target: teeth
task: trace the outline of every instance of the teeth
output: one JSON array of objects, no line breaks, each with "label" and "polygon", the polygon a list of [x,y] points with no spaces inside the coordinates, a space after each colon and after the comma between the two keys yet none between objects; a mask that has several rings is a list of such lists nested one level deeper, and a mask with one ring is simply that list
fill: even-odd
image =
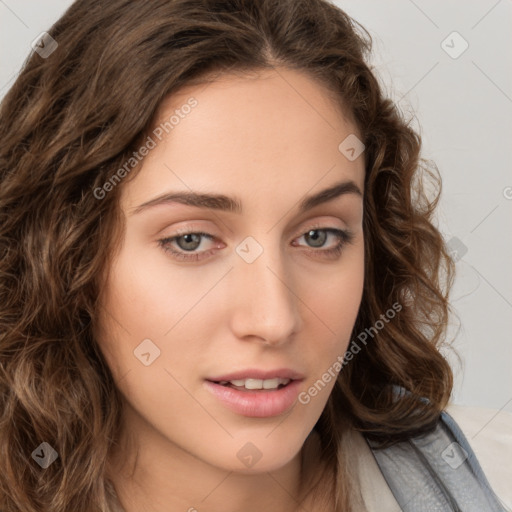
[{"label": "teeth", "polygon": [[245,382],[245,388],[254,390],[255,389],[262,389],[263,387],[263,383],[264,381],[260,379],[246,379]]},{"label": "teeth", "polygon": [[[271,379],[241,379],[233,380],[229,381],[233,386],[240,387],[244,387],[249,390],[266,389],[277,389],[281,385],[285,385],[289,383],[291,379],[277,378]],[[224,381],[220,384],[224,384],[228,382]]]},{"label": "teeth", "polygon": [[263,389],[277,389],[277,388],[279,385],[279,378],[273,378],[275,379],[270,379],[262,381],[262,385]]}]

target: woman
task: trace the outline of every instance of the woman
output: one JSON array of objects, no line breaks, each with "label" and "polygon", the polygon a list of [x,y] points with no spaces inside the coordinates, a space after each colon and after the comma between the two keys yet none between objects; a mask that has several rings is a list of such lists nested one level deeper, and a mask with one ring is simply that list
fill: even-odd
[{"label": "woman", "polygon": [[438,197],[427,198],[420,177],[420,139],[382,92],[365,59],[371,48],[369,36],[338,8],[324,1],[175,0],[131,1],[77,0],[41,40],[1,105],[0,191],[2,420],[1,508],[5,511],[247,511],[474,510],[466,498],[482,510],[503,510],[459,428],[446,411],[452,388],[452,372],[438,348],[444,341],[454,267],[441,236],[431,221]]}]

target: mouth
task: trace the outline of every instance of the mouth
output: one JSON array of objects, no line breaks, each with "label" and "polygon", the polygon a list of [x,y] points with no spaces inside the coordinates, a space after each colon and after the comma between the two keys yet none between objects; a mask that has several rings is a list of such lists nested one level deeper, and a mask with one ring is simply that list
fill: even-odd
[{"label": "mouth", "polygon": [[238,372],[233,374],[205,379],[204,386],[221,404],[237,414],[249,417],[271,417],[280,415],[286,412],[293,406],[297,399],[301,383],[305,379],[302,375],[290,370],[282,370],[271,372],[250,370],[243,372]]}]

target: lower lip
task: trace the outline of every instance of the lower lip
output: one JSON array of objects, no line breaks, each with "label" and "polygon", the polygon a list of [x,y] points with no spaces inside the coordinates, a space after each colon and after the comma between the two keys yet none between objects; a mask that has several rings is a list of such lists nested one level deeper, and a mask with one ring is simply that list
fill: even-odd
[{"label": "lower lip", "polygon": [[293,380],[288,385],[276,390],[255,390],[241,391],[231,387],[221,385],[211,381],[204,381],[205,388],[219,399],[223,404],[236,413],[249,417],[270,417],[277,416],[287,411],[295,402],[298,396],[301,380]]}]

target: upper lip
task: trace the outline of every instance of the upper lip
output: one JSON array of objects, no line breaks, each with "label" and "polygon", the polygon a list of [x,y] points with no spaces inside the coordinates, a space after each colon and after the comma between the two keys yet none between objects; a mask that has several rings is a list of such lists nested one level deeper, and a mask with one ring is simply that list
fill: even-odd
[{"label": "upper lip", "polygon": [[273,370],[251,369],[247,369],[234,372],[227,374],[207,378],[206,380],[216,382],[236,380],[247,379],[259,379],[264,380],[269,379],[280,378],[294,380],[299,380],[304,378],[304,375],[291,369],[283,368]]}]

